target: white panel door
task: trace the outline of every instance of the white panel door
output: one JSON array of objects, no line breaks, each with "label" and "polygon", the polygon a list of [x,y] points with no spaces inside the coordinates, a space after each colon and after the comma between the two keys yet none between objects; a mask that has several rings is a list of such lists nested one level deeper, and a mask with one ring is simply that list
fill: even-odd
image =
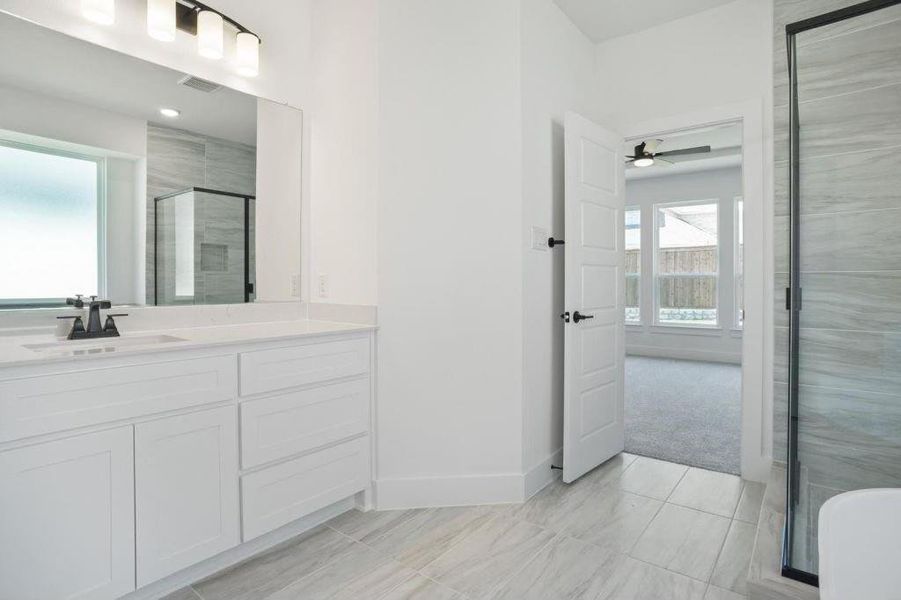
[{"label": "white panel door", "polygon": [[137,579],[138,587],[145,585],[239,544],[237,425],[236,406],[226,407],[143,423],[135,426],[135,494]]},{"label": "white panel door", "polygon": [[563,480],[568,484],[624,449],[623,399],[624,361],[624,301],[623,290],[624,246],[624,169],[621,137],[572,112],[565,117],[565,311],[564,374],[564,441]]},{"label": "white panel door", "polygon": [[131,425],[111,430],[26,447],[0,453],[0,597],[4,600],[107,599],[119,597],[135,589],[133,453],[133,431]]}]

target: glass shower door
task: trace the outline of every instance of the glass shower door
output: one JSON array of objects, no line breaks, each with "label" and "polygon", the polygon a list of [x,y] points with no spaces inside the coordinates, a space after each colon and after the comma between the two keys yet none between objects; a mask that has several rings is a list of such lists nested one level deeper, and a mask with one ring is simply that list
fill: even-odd
[{"label": "glass shower door", "polygon": [[155,245],[156,249],[155,272],[155,296],[157,305],[202,304],[227,304],[250,302],[253,298],[254,257],[252,249],[254,241],[251,229],[252,213],[255,201],[252,197],[199,188],[193,188],[158,198],[155,202]]},{"label": "glass shower door", "polygon": [[784,217],[791,233],[789,314],[788,425],[788,496],[784,574],[815,584],[818,570],[818,510],[829,498],[845,491],[878,487],[901,487],[901,67],[901,6],[897,1],[848,9],[789,26],[791,139],[790,213]]}]

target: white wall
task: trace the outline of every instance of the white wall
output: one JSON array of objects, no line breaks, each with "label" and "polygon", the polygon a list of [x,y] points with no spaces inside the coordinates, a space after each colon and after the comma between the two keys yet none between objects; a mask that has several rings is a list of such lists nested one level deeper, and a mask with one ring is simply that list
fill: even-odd
[{"label": "white wall", "polygon": [[522,166],[523,188],[521,240],[523,267],[523,351],[524,355],[523,412],[524,465],[532,488],[540,485],[553,474],[548,464],[562,447],[563,325],[558,316],[563,310],[564,248],[540,251],[531,249],[531,226],[547,229],[555,238],[564,239],[564,156],[563,121],[565,113],[571,109],[593,119],[598,119],[599,106],[595,82],[595,47],[573,24],[551,0],[522,0]]},{"label": "white wall", "polygon": [[602,110],[610,123],[624,131],[630,130],[633,124],[664,116],[677,115],[712,107],[758,99],[766,105],[765,120],[769,122],[772,111],[772,3],[767,0],[737,0],[729,4],[637,33],[613,39],[597,45],[598,65],[597,74],[602,96]]},{"label": "white wall", "polygon": [[377,498],[379,507],[509,501],[522,497],[522,298],[520,47],[519,0],[416,0],[384,0],[380,3],[379,64],[380,99],[379,276],[378,473]]},{"label": "white wall", "polygon": [[[643,324],[626,326],[626,354],[741,363],[741,333],[736,331],[734,304],[734,199],[742,195],[742,175],[739,167],[696,172],[627,180],[626,185],[626,206],[641,208],[642,237],[641,270],[643,277],[640,297]],[[712,200],[718,202],[719,279],[717,284],[720,326],[714,329],[693,329],[682,327],[654,326],[654,283],[653,279],[655,255],[653,251],[654,227],[654,204],[695,200]]]},{"label": "white wall", "polygon": [[[310,301],[315,302],[372,305],[377,303],[378,93],[378,0],[313,0],[312,56],[313,100],[310,108],[311,220],[315,225],[310,232]],[[320,294],[319,276],[327,277],[326,294]]]}]

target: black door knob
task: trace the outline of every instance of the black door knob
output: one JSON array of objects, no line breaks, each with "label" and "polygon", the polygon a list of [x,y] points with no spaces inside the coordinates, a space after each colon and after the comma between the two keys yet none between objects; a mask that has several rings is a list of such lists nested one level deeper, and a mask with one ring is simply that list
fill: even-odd
[{"label": "black door knob", "polygon": [[578,324],[581,320],[585,320],[592,319],[595,317],[592,315],[582,315],[579,311],[575,311],[573,315],[573,321]]}]

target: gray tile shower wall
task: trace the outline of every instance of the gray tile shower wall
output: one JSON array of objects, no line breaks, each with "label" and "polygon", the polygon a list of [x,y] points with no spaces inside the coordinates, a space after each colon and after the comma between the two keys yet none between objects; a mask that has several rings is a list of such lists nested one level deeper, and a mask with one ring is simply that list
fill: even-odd
[{"label": "gray tile shower wall", "polygon": [[[806,529],[808,546],[815,549],[817,509],[831,494],[861,487],[901,486],[901,297],[901,161],[901,9],[900,5],[803,33],[797,36],[801,139],[801,273],[804,302],[801,319],[799,454],[803,471],[801,501],[809,513],[805,523],[795,521],[799,532]],[[788,322],[783,300],[788,281],[789,88],[784,25],[855,4],[861,0],[774,0],[775,200],[775,276],[774,456],[777,461],[786,461]],[[806,567],[816,569],[816,551],[810,551]]]},{"label": "gray tile shower wall", "polygon": [[[147,157],[147,205],[146,296],[148,304],[152,304],[154,299],[153,198],[192,187],[203,187],[238,193],[256,194],[256,147],[155,124],[148,124]],[[197,298],[199,303],[215,303],[226,299],[222,291],[227,282],[221,274],[211,274],[207,277],[197,268],[196,290],[204,292],[209,285],[210,295],[208,299],[201,295]],[[202,240],[208,243],[220,243],[225,232],[213,226],[207,233],[210,238]],[[253,238],[251,238],[251,265],[255,264]],[[224,215],[207,214],[219,223]],[[243,266],[238,271],[230,270],[236,276],[243,278]],[[232,210],[223,203],[224,211]],[[243,221],[243,211],[239,218]],[[233,259],[230,252],[229,263]]]}]

